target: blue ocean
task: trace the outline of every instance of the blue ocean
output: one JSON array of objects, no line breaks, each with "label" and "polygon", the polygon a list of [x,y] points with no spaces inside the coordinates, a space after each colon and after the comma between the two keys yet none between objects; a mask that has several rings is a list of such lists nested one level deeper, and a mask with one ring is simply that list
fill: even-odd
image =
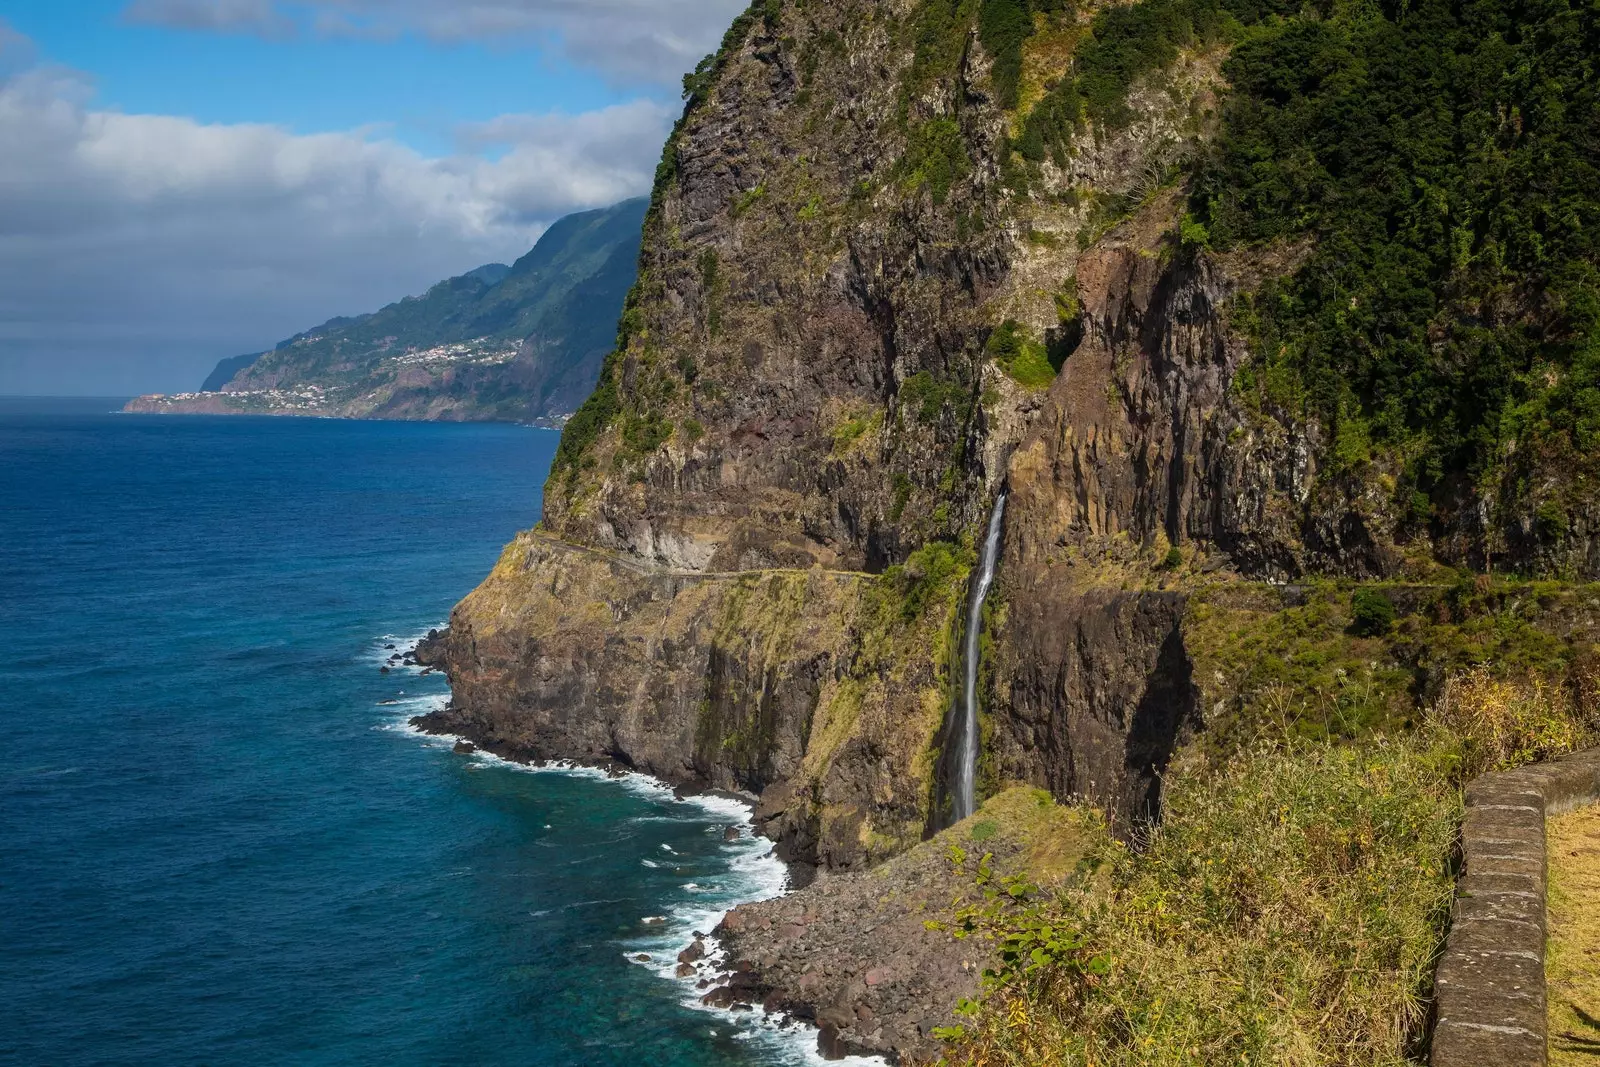
[{"label": "blue ocean", "polygon": [[724,838],[743,812],[728,801],[680,801],[644,780],[510,766],[415,735],[406,720],[445,699],[442,678],[384,666],[477,584],[515,531],[533,525],[557,434],[515,426],[111,415],[112,401],[0,401],[0,855],[0,1064],[614,1065],[711,1067],[811,1062],[810,1040],[692,1006],[694,988],[670,977],[676,951],[733,902],[778,892],[784,875],[763,841]]}]

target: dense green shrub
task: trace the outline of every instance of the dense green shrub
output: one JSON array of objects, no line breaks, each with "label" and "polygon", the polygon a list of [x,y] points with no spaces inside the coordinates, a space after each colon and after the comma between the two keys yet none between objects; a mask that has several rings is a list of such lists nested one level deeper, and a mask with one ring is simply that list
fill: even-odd
[{"label": "dense green shrub", "polygon": [[595,390],[566,424],[551,467],[550,482],[563,477],[569,478],[580,469],[588,452],[601,434],[622,408],[616,382],[618,357],[615,351],[606,358]]},{"label": "dense green shrub", "polygon": [[955,407],[959,419],[964,419],[970,399],[966,389],[957,382],[937,377],[929,371],[920,371],[901,382],[899,390],[899,409],[903,416],[908,414],[920,423],[927,424],[936,421],[947,407]]},{"label": "dense green shrub", "polygon": [[1387,635],[1393,627],[1397,616],[1396,609],[1389,597],[1379,590],[1363,587],[1355,592],[1351,600],[1352,616],[1351,630],[1358,636],[1377,637]]},{"label": "dense green shrub", "polygon": [[964,580],[972,564],[971,552],[959,545],[942,541],[929,542],[911,554],[904,564],[891,567],[884,573],[884,583],[894,593],[901,621],[910,622],[920,617],[930,604],[948,595],[954,586]]},{"label": "dense green shrub", "polygon": [[1363,18],[1308,19],[1262,26],[1234,50],[1223,71],[1232,86],[1219,139],[1199,178],[1194,212],[1216,247],[1313,237],[1310,259],[1292,278],[1266,286],[1250,309],[1263,371],[1276,375],[1278,403],[1334,424],[1355,424],[1374,448],[1399,448],[1413,457],[1401,490],[1436,496],[1491,467],[1510,437],[1586,453],[1600,443],[1600,70],[1600,17],[1592,6],[1558,0],[1425,0]]},{"label": "dense green shrub", "polygon": [[1037,390],[1046,388],[1054,381],[1060,366],[1053,362],[1046,346],[1028,336],[1026,329],[1015,320],[1008,319],[992,332],[986,344],[986,352],[1004,372],[1024,387]]},{"label": "dense green shrub", "polygon": [[952,118],[937,118],[922,124],[910,133],[906,155],[901,164],[905,187],[910,191],[929,190],[935,204],[943,204],[953,186],[970,172],[972,166],[960,125]]},{"label": "dense green shrub", "polygon": [[985,50],[992,58],[992,79],[998,103],[1007,110],[1016,108],[1023,64],[1022,47],[1034,28],[1028,0],[985,0],[979,15],[979,36]]}]

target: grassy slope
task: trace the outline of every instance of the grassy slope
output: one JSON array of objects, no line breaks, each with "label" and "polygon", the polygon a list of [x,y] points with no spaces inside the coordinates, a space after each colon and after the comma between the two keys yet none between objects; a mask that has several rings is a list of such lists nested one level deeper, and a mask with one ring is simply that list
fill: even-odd
[{"label": "grassy slope", "polygon": [[[1599,718],[1591,683],[1561,689],[1539,688],[1475,674],[1453,684],[1417,730],[1390,738],[1340,744],[1295,738],[1263,739],[1218,761],[1191,750],[1169,776],[1165,821],[1138,848],[1128,849],[1104,838],[1090,851],[1109,864],[1111,891],[1056,894],[1039,913],[1082,944],[1044,968],[998,984],[950,1049],[949,1063],[1038,1067],[1229,1064],[1329,1065],[1414,1063],[1421,1056],[1429,988],[1453,890],[1453,854],[1463,781],[1482,771],[1595,742]],[[987,932],[1001,939],[1028,925],[1001,914]]]}]

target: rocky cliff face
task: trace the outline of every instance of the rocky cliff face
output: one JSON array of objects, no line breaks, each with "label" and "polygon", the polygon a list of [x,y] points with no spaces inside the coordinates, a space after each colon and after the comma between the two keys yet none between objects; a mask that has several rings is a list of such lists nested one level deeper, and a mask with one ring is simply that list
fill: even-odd
[{"label": "rocky cliff face", "polygon": [[1030,150],[1032,116],[1061,96],[1092,13],[1032,4],[1033,31],[1012,55],[993,43],[984,6],[937,1],[773,3],[756,5],[689,82],[689,105],[666,150],[645,228],[640,275],[597,390],[569,426],[547,488],[542,529],[519,538],[484,585],[455,610],[446,646],[455,704],[429,723],[523,757],[614,760],[667,778],[759,793],[759,816],[790,857],[835,871],[868,868],[945,825],[940,777],[972,547],[999,491],[1009,493],[1003,557],[983,644],[982,795],[1021,782],[1094,800],[1123,831],[1159,814],[1160,775],[1176,748],[1203,728],[1222,676],[1200,677],[1190,644],[1194,598],[1203,587],[1425,576],[1441,565],[1506,558],[1523,566],[1598,574],[1590,514],[1577,507],[1555,538],[1530,517],[1528,498],[1496,507],[1492,488],[1468,488],[1429,525],[1398,504],[1401,455],[1350,460],[1318,415],[1241,384],[1262,355],[1252,349],[1253,294],[1308,262],[1310,237],[1212,251],[1192,234],[1184,169],[1215,133],[1222,51],[1194,41],[1126,86],[1114,121],[1085,104],[1071,146]]},{"label": "rocky cliff face", "polygon": [[667,780],[761,793],[761,818],[791,860],[839,869],[862,866],[894,854],[920,839],[926,822],[932,744],[941,723],[948,628],[959,590],[948,583],[927,590],[926,610],[910,616],[903,597],[866,575],[815,570],[726,573],[674,571],[534,532],[510,546],[492,576],[454,612],[444,652],[454,691],[453,707],[427,723],[512,756],[614,762]]},{"label": "rocky cliff face", "polygon": [[[543,531],[514,545],[494,577],[456,611],[452,626],[453,725],[532,756],[620,760],[666,777],[766,792],[796,856],[848,866],[885,853],[941,824],[936,777],[968,547],[1003,485],[1012,495],[987,683],[986,774],[990,790],[1013,777],[1098,799],[1127,823],[1151,813],[1155,775],[1199,718],[1179,634],[1184,594],[1159,590],[1169,547],[1197,565],[1275,581],[1320,569],[1360,575],[1393,572],[1401,558],[1381,505],[1369,505],[1361,487],[1319,479],[1322,435],[1314,419],[1287,425],[1237,399],[1232,378],[1251,353],[1228,319],[1234,296],[1296,265],[1304,250],[1289,245],[1225,257],[1185,250],[1178,237],[1183,192],[1160,177],[1202,143],[1219,81],[1214,53],[1187,53],[1157,87],[1136,87],[1124,122],[1093,137],[1062,167],[1046,160],[1030,196],[1008,188],[1005,157],[1016,118],[997,98],[992,58],[957,8],[906,2],[751,9],[692,82],[689,108],[667,147],[646,226],[639,278],[598,390],[570,426],[546,491]],[[1076,16],[1063,14],[1023,58],[1023,80],[1046,84],[1069,67]],[[895,631],[929,641],[899,657],[871,647],[889,624],[861,620],[872,597]],[[915,554],[946,542],[954,568]],[[874,735],[864,699],[897,736]],[[903,593],[919,581],[938,588],[918,598]]]}]

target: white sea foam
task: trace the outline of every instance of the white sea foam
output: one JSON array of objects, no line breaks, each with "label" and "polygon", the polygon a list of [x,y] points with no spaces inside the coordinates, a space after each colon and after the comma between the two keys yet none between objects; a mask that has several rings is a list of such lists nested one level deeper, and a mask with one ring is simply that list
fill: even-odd
[{"label": "white sea foam", "polygon": [[[649,932],[623,944],[624,956],[631,964],[647,967],[680,989],[680,1001],[688,1008],[720,1017],[738,1039],[760,1045],[764,1057],[780,1067],[824,1067],[829,1063],[855,1067],[884,1067],[884,1058],[851,1056],[839,1061],[825,1061],[817,1049],[816,1028],[755,1005],[751,1011],[735,1013],[701,1004],[697,981],[727,973],[726,953],[712,936],[704,936],[707,952],[691,977],[676,976],[678,954],[692,943],[697,933],[707,935],[738,905],[779,897],[791,891],[787,868],[777,856],[771,842],[753,834],[752,803],[727,794],[680,796],[665,782],[634,772],[616,772],[565,761],[530,764],[505,759],[479,749],[465,757],[481,765],[502,767],[522,773],[553,773],[606,782],[652,801],[674,804],[708,821],[707,834],[724,834],[730,825],[738,828],[738,837],[721,845],[727,874],[715,887],[689,883],[682,888],[702,899],[674,907],[665,915],[640,917]],[[448,692],[398,697],[398,703],[384,709],[393,717],[378,728],[408,733],[433,748],[450,748],[466,738],[424,732],[411,724],[411,718],[444,708],[449,702]],[[387,638],[377,641],[378,661],[386,663],[391,652],[382,646],[393,642],[402,653],[427,634],[426,629],[413,638]],[[644,858],[643,865],[658,868],[663,865]],[[663,842],[662,851],[676,855],[676,851]]]},{"label": "white sea foam", "polygon": [[[442,630],[448,623],[439,623],[408,635],[386,634],[375,638],[360,658],[379,667],[389,666],[391,672],[409,674],[420,674],[424,669],[421,665],[404,662],[405,653],[412,651],[434,630]],[[400,657],[391,661],[392,657]]]}]

